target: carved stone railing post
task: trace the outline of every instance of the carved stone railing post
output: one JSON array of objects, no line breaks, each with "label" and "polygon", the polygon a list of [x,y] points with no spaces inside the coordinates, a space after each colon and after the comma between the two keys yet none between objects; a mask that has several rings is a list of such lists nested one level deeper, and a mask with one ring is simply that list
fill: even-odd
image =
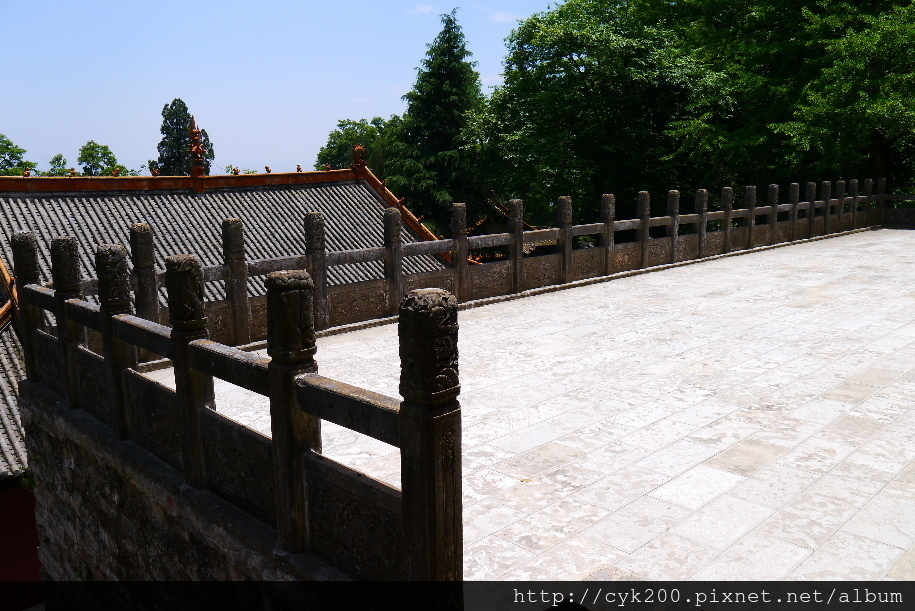
[{"label": "carved stone railing post", "polygon": [[799,183],[790,183],[788,200],[791,205],[790,216],[791,225],[790,233],[790,237],[789,241],[794,241],[797,239],[798,231],[798,211],[800,195],[799,192]]},{"label": "carved stone railing post", "polygon": [[646,191],[640,191],[637,196],[637,202],[636,207],[637,215],[640,221],[639,235],[640,257],[639,267],[642,268],[648,267],[649,261],[650,226],[650,194]]},{"label": "carved stone railing post", "polygon": [[755,185],[745,187],[744,200],[744,206],[747,210],[747,220],[746,225],[748,229],[746,248],[752,249],[755,243],[754,236],[756,220],[757,191]]},{"label": "carved stone railing post", "polygon": [[733,200],[734,200],[732,187],[723,187],[721,196],[723,215],[722,223],[723,239],[723,253],[729,253],[732,249],[732,226]]},{"label": "carved stone railing post", "polygon": [[116,337],[113,332],[112,316],[131,313],[130,296],[130,275],[127,250],[121,245],[101,245],[95,253],[95,263],[98,285],[101,320],[101,330],[107,379],[107,398],[111,411],[109,420],[119,438],[124,439],[129,436],[130,424],[128,418],[128,409],[122,375],[127,368],[137,368],[137,351],[134,346]]},{"label": "carved stone railing post", "polygon": [[816,208],[816,184],[813,182],[807,182],[805,192],[805,197],[809,204],[807,215],[808,221],[808,238],[814,237],[815,233],[814,223]]},{"label": "carved stone railing post", "polygon": [[135,223],[130,229],[131,258],[137,283],[135,294],[135,306],[137,316],[158,323],[160,318],[157,277],[156,279],[154,248],[154,236],[152,228],[146,223]]},{"label": "carved stone railing post", "polygon": [[461,429],[460,405],[457,399],[460,389],[458,370],[458,302],[452,295],[440,289],[422,289],[409,292],[400,305],[399,326],[401,369],[400,392],[403,397],[400,410],[401,434],[403,519],[405,544],[406,580],[462,580]]},{"label": "carved stone railing post", "polygon": [[244,249],[244,229],[242,220],[237,218],[224,219],[222,226],[222,239],[223,261],[228,269],[228,277],[225,282],[226,295],[229,307],[229,332],[230,342],[235,345],[247,344],[251,341],[250,324],[250,309],[248,300],[247,281],[248,277]]},{"label": "carved stone railing post", "polygon": [[561,196],[557,202],[557,221],[559,232],[559,238],[557,244],[557,249],[561,256],[561,263],[560,284],[566,284],[572,282],[573,276],[573,241],[572,228],[573,218],[571,197],[567,196]]},{"label": "carved stone railing post", "polygon": [[292,553],[304,551],[307,544],[307,517],[304,481],[301,462],[303,451],[321,451],[320,419],[297,409],[294,390],[294,379],[297,375],[317,372],[313,298],[314,286],[309,274],[302,270],[270,273],[266,279],[267,297],[267,350],[271,360],[268,367],[270,408],[277,491],[277,528],[279,545]]},{"label": "carved stone railing post", "polygon": [[821,184],[820,195],[824,201],[823,216],[823,235],[828,235],[829,231],[830,211],[832,202],[831,198],[832,192],[831,181],[822,181]]},{"label": "carved stone railing post", "polygon": [[603,227],[600,236],[600,246],[602,250],[603,270],[603,275],[609,275],[613,273],[615,253],[615,233],[614,228],[616,208],[615,201],[615,196],[612,194],[604,194],[601,198],[600,216]]},{"label": "carved stone railing post", "polygon": [[469,299],[467,263],[468,252],[466,218],[466,203],[453,203],[451,209],[451,217],[450,224],[452,237],[454,241],[454,249],[452,253],[452,262],[454,273],[453,283],[454,293],[461,302]]},{"label": "carved stone railing post", "polygon": [[206,480],[200,430],[200,409],[214,409],[214,390],[212,377],[190,367],[189,358],[189,343],[195,340],[208,338],[203,297],[203,276],[200,260],[194,255],[174,255],[166,259],[165,285],[168,296],[169,317],[172,328],[171,336],[176,393],[180,411],[183,466],[186,480],[190,485],[198,488],[205,486]]},{"label": "carved stone railing post", "polygon": [[870,211],[873,209],[872,203],[873,199],[873,191],[874,183],[873,179],[865,179],[863,191],[863,195],[866,199],[863,203],[863,209],[865,217],[865,225],[870,225],[872,222],[872,216]]},{"label": "carved stone railing post", "polygon": [[670,224],[668,230],[671,242],[671,263],[676,263],[679,238],[679,226],[680,222],[679,218],[680,194],[678,190],[669,190],[667,200],[667,209],[670,220]]},{"label": "carved stone railing post", "polygon": [[859,183],[858,179],[853,179],[849,181],[849,200],[851,219],[851,227],[853,230],[857,228],[858,194],[859,196]]},{"label": "carved stone railing post", "polygon": [[886,199],[887,182],[885,178],[878,178],[877,182],[875,198],[878,211],[878,220],[879,224],[883,224],[885,221]]},{"label": "carved stone railing post", "polygon": [[43,326],[41,314],[37,308],[29,304],[25,298],[24,287],[30,284],[40,284],[40,268],[37,241],[33,233],[21,229],[13,234],[10,241],[12,252],[16,287],[19,298],[19,310],[20,320],[16,322],[20,327],[20,334],[24,351],[26,375],[32,381],[38,381],[37,355],[35,351],[34,338],[34,332]]},{"label": "carved stone railing post", "polygon": [[518,199],[513,199],[508,202],[509,213],[508,218],[508,230],[512,237],[510,257],[512,262],[512,293],[518,293],[524,291],[525,277],[524,246],[523,239],[524,224],[523,219],[523,201]]},{"label": "carved stone railing post", "polygon": [[81,299],[82,295],[80,286],[81,278],[77,240],[73,237],[59,237],[52,240],[50,249],[55,303],[56,307],[55,315],[57,322],[57,335],[61,352],[67,400],[68,405],[71,409],[79,406],[79,374],[75,351],[77,346],[84,342],[85,330],[79,325],[68,318],[64,302],[70,299]]},{"label": "carved stone railing post", "polygon": [[768,187],[767,200],[767,204],[771,209],[769,221],[769,225],[770,229],[769,234],[769,245],[774,245],[777,241],[777,223],[779,200],[779,186],[776,184],[770,184]]},{"label": "carved stone railing post", "polygon": [[839,227],[837,230],[838,233],[845,231],[845,180],[836,180],[836,198],[839,203]]},{"label": "carved stone railing post", "polygon": [[401,211],[396,208],[390,207],[385,210],[383,219],[384,225],[383,245],[385,249],[384,256],[384,273],[387,283],[388,306],[386,311],[392,316],[397,314],[400,301],[404,294],[403,247],[401,236]]},{"label": "carved stone railing post", "polygon": [[304,229],[307,254],[311,263],[310,274],[314,284],[315,327],[319,330],[326,329],[330,324],[331,316],[328,295],[325,230],[323,213],[318,212],[305,213],[304,222]]}]

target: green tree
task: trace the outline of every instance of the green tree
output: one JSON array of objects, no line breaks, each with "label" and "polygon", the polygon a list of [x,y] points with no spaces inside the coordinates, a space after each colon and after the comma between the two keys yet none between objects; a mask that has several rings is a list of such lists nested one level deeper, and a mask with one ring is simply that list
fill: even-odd
[{"label": "green tree", "polygon": [[469,132],[484,161],[477,165],[488,173],[500,199],[522,197],[533,220],[545,224],[555,222],[553,204],[560,195],[572,195],[581,218],[596,219],[600,193],[613,192],[619,196],[619,214],[628,214],[629,195],[640,189],[668,188],[678,180],[679,160],[668,157],[675,148],[675,139],[666,133],[669,123],[687,116],[689,104],[696,91],[712,85],[711,75],[693,58],[682,53],[669,23],[671,10],[667,4],[592,0],[569,0],[554,9],[531,16],[509,35],[503,85],[495,90],[486,108],[476,113]]},{"label": "green tree", "polygon": [[[164,106],[162,113],[163,120],[160,130],[162,138],[158,146],[158,160],[147,163],[150,169],[157,168],[161,175],[175,176],[190,175],[192,163],[190,153],[191,142],[189,132],[191,121],[191,116],[186,105],[180,98],[176,98],[171,103]],[[206,130],[201,130],[201,143],[205,149],[204,162],[205,174],[209,175],[212,161],[216,157]]]},{"label": "green tree", "polygon": [[463,33],[457,22],[456,10],[441,16],[443,29],[430,45],[419,69],[414,88],[403,97],[409,104],[399,130],[399,137],[392,146],[386,177],[392,191],[407,198],[410,207],[422,214],[444,219],[450,204],[457,201],[472,202],[478,200],[475,174],[463,149],[466,144],[464,134],[470,112],[479,107],[483,100],[478,73],[474,69],[475,63],[467,60],[470,56]]},{"label": "green tree", "polygon": [[58,177],[63,176],[68,176],[69,172],[68,163],[62,154],[56,154],[50,161],[49,165],[50,167],[48,171],[43,173],[46,176]]},{"label": "green tree", "polygon": [[77,161],[81,166],[83,171],[83,176],[108,176],[119,175],[123,176],[136,175],[136,172],[130,170],[118,162],[117,158],[108,146],[99,144],[91,140],[84,145],[80,149]]},{"label": "green tree", "polygon": [[21,176],[25,170],[35,170],[36,163],[22,159],[27,150],[16,145],[8,138],[4,135],[0,133],[0,175],[11,176]]},{"label": "green tree", "polygon": [[[708,173],[735,182],[755,183],[801,181],[814,177],[832,178],[866,175],[912,177],[910,152],[915,128],[915,10],[909,2],[880,1],[851,3],[843,0],[761,0],[738,4],[721,0],[690,0],[677,4],[678,30],[686,51],[720,75],[720,88],[697,99],[689,117],[671,126],[671,133],[680,140],[680,152]],[[899,168],[899,159],[910,160]]]},{"label": "green tree", "polygon": [[398,133],[401,123],[401,116],[395,115],[387,120],[376,116],[370,121],[363,119],[356,121],[345,119],[338,121],[336,128],[330,132],[327,142],[318,153],[314,168],[321,171],[328,165],[333,169],[349,168],[352,162],[353,147],[361,143],[366,149],[366,163],[378,176],[385,175],[391,145]]}]

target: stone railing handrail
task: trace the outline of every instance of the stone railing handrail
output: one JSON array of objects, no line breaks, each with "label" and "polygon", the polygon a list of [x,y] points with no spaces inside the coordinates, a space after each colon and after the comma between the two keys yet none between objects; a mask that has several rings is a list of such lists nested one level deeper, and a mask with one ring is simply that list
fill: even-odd
[{"label": "stone railing handrail", "polygon": [[[400,303],[401,401],[317,376],[314,312],[314,285],[307,271],[272,271],[267,277],[267,357],[209,340],[202,293],[206,274],[196,256],[178,255],[166,259],[165,283],[171,328],[133,315],[130,274],[127,249],[119,245],[102,245],[95,255],[99,304],[83,300],[76,239],[64,236],[51,242],[53,289],[30,282],[21,286],[27,380],[58,392],[68,410],[81,409],[112,429],[119,439],[133,441],[182,473],[187,485],[214,492],[275,528],[278,544],[291,553],[309,553],[352,575],[372,579],[461,580],[462,553],[459,383],[457,364],[457,301],[443,289],[412,290]],[[320,420],[329,420],[400,448],[402,460],[402,491],[372,479],[321,454]],[[214,377],[269,398],[272,436],[268,438],[215,412]],[[33,280],[38,262],[36,239],[29,232],[18,232],[13,239],[14,257],[23,281]],[[174,391],[140,374],[140,352],[171,358],[175,381]],[[340,504],[357,508],[363,528],[379,528],[372,540],[348,539],[359,524],[341,530],[334,525],[343,513]],[[242,473],[232,469],[237,463],[246,465]]]}]

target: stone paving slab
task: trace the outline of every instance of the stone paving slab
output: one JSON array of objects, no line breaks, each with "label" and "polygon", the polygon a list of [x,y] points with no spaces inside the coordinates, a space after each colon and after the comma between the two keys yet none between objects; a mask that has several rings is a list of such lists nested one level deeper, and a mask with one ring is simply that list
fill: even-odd
[{"label": "stone paving slab", "polygon": [[[465,579],[793,579],[915,579],[915,348],[915,232],[878,230],[732,257],[467,310],[459,313],[463,422]],[[391,325],[320,339],[317,356],[321,374],[396,397],[399,372],[396,326]],[[329,456],[399,486],[397,450],[325,423],[325,447]],[[217,386],[217,409],[269,434],[269,418],[243,392],[224,384]]]}]

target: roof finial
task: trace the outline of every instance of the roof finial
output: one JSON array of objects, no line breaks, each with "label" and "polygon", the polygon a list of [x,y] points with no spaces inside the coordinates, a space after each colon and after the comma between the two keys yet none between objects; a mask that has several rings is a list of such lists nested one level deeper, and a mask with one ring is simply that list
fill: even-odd
[{"label": "roof finial", "polygon": [[366,150],[364,145],[360,143],[355,145],[353,149],[353,163],[352,165],[354,169],[361,169],[366,167],[366,161],[365,157],[366,153]]},{"label": "roof finial", "polygon": [[194,116],[191,116],[189,131],[189,135],[191,140],[190,149],[192,166],[191,169],[191,177],[201,177],[205,175],[204,160],[204,149],[201,143],[201,131],[198,127]]}]

